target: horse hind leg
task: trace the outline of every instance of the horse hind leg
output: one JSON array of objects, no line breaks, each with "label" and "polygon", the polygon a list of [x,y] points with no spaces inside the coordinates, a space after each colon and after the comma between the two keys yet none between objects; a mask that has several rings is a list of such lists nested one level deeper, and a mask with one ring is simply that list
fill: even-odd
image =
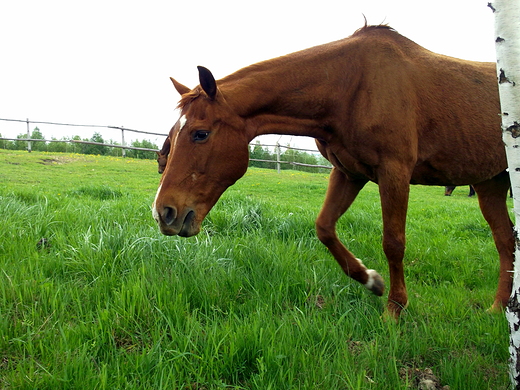
[{"label": "horse hind leg", "polygon": [[445,186],[445,194],[443,195],[447,196],[451,196],[453,192],[456,187],[457,186]]},{"label": "horse hind leg", "polygon": [[331,173],[325,201],[321,211],[316,221],[316,229],[318,237],[334,257],[346,275],[361,283],[369,290],[378,296],[383,295],[384,289],[384,282],[381,276],[374,270],[369,269],[346,248],[341,242],[337,236],[335,228],[338,220],[352,204],[360,190],[364,187],[367,181],[352,181],[348,179],[346,175],[334,168]]},{"label": "horse hind leg", "polygon": [[474,185],[479,201],[479,205],[483,215],[490,227],[495,244],[499,255],[500,263],[498,286],[495,298],[493,304],[490,309],[492,311],[498,311],[506,306],[512,290],[512,273],[513,267],[515,242],[513,230],[513,224],[509,216],[506,202],[510,183],[508,174],[504,172],[487,181]]}]

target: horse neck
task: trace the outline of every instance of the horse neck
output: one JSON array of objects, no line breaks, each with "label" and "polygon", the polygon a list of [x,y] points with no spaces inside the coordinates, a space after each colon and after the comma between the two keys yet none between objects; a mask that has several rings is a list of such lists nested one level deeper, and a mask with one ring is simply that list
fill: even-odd
[{"label": "horse neck", "polygon": [[333,69],[335,64],[331,64],[331,58],[337,59],[337,54],[332,52],[321,56],[307,50],[293,55],[263,62],[243,69],[219,81],[219,89],[234,112],[245,119],[252,137],[264,134],[279,134],[305,136],[324,139],[330,126],[331,112],[334,105],[334,90],[341,88],[343,99],[355,89],[356,80],[346,77],[349,69],[343,69],[340,74],[325,69]]},{"label": "horse neck", "polygon": [[222,80],[219,84],[219,88],[223,93],[228,103],[236,113],[243,117],[248,117],[266,112],[285,114],[294,107],[282,106],[276,103],[287,99],[291,94],[291,90],[300,89],[301,85],[289,85],[288,79],[292,76],[288,70],[281,66],[274,65],[269,67],[258,65],[253,65],[235,73]]}]

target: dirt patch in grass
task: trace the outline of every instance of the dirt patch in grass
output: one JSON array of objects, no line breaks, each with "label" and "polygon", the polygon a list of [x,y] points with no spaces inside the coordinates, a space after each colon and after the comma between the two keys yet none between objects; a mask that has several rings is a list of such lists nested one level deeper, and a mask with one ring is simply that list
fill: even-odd
[{"label": "dirt patch in grass", "polygon": [[78,162],[80,159],[82,162],[86,162],[88,163],[93,162],[93,160],[89,160],[86,158],[82,156],[78,158],[76,157],[55,156],[57,157],[48,158],[44,158],[37,162],[43,165],[59,165],[74,162]]},{"label": "dirt patch in grass", "polygon": [[400,371],[400,375],[402,379],[407,381],[411,386],[411,388],[421,390],[450,390],[450,387],[448,385],[442,386],[438,377],[435,376],[430,368],[421,369],[415,368],[402,368]]},{"label": "dirt patch in grass", "polygon": [[60,163],[57,159],[51,158],[53,159],[43,159],[39,162],[38,162],[39,164],[48,165],[58,164]]}]

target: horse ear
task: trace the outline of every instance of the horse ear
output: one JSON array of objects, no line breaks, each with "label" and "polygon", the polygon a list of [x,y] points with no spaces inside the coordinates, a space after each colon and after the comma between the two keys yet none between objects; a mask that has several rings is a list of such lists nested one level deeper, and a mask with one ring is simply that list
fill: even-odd
[{"label": "horse ear", "polygon": [[189,88],[178,82],[174,79],[171,76],[170,79],[172,82],[175,88],[180,95],[182,95],[189,92],[190,90]]},{"label": "horse ear", "polygon": [[216,82],[211,72],[206,68],[198,65],[199,74],[199,78],[200,84],[203,89],[211,100],[214,100],[216,96],[217,90]]}]

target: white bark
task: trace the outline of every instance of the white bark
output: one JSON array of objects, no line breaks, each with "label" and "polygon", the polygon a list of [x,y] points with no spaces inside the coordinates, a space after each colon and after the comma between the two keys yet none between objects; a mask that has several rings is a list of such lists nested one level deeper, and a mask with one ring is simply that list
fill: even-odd
[{"label": "white bark", "polygon": [[509,350],[511,355],[510,368],[510,374],[513,388],[520,389],[520,260],[519,240],[518,233],[520,229],[520,0],[496,0],[488,4],[495,14],[495,35],[497,62],[497,73],[501,106],[502,128],[514,198],[515,232],[516,239],[515,260],[515,266],[513,276],[513,290],[506,311],[506,316],[508,320],[510,329],[510,345]]}]

